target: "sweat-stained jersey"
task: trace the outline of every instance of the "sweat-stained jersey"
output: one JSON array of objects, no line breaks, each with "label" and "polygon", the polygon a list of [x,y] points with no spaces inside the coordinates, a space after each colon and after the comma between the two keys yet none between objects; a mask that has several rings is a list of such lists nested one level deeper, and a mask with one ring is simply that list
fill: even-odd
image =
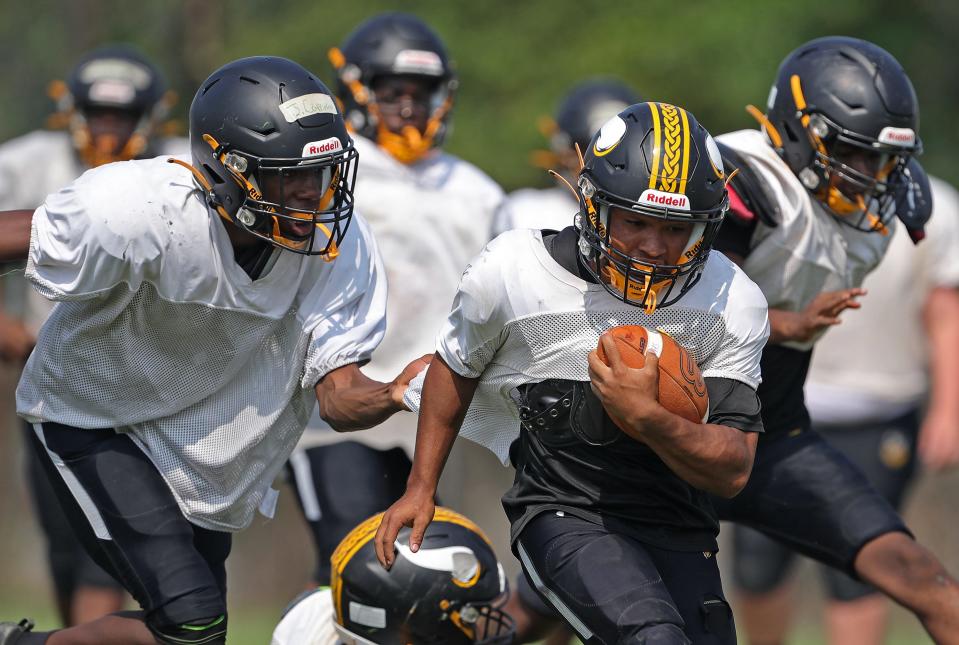
[{"label": "sweat-stained jersey", "polygon": [[[504,464],[508,463],[510,446],[519,435],[520,416],[510,393],[519,385],[553,379],[588,381],[587,355],[597,346],[600,335],[610,327],[633,324],[664,330],[691,353],[705,377],[733,379],[756,389],[760,381],[759,359],[768,334],[766,303],[756,286],[730,261],[716,252],[711,253],[699,282],[674,305],[656,310],[651,316],[612,297],[602,285],[590,283],[564,269],[546,252],[540,231],[521,229],[502,234],[465,271],[452,307],[437,340],[437,352],[454,371],[467,378],[479,378],[479,384],[459,434],[494,451]],[[415,378],[406,394],[406,403],[418,411],[424,373]]]},{"label": "sweat-stained jersey", "polygon": [[[769,199],[778,206],[778,225],[774,227],[758,222],[752,235],[743,268],[747,275],[760,287],[768,302],[769,308],[797,312],[803,310],[819,293],[861,286],[866,275],[879,264],[892,238],[896,221],[888,222],[889,235],[858,231],[839,222],[818,203],[758,130],[744,130],[718,136],[715,140],[734,149],[759,179]],[[810,350],[821,334],[806,342],[790,341],[781,345],[798,350]]]},{"label": "sweat-stained jersey", "polygon": [[27,277],[43,296],[60,302],[42,328],[17,390],[17,413],[31,422],[51,421],[81,428],[113,428],[130,434],[166,480],[187,519],[207,529],[233,531],[248,526],[257,508],[269,515],[276,498],[269,485],[281,469],[316,405],[313,387],[320,378],[337,367],[367,359],[383,335],[386,292],[379,255],[365,222],[356,215],[334,261],[275,250],[275,263],[254,282],[235,261],[225,223],[207,208],[188,170],[161,158],[111,164],[86,172],[76,182],[49,197],[34,214]]},{"label": "sweat-stained jersey", "polygon": [[[355,135],[355,144],[360,156],[355,192],[357,208],[365,217],[381,251],[389,286],[386,335],[363,370],[369,377],[382,381],[391,381],[413,358],[434,352],[436,335],[448,312],[463,270],[491,238],[492,219],[503,200],[503,192],[497,184],[473,165],[439,150],[413,164],[402,164],[369,139]],[[406,412],[400,412],[370,431],[343,434],[333,432],[315,415],[308,430],[300,446],[308,446],[348,440],[383,449],[400,446],[411,456],[415,439],[416,416]]]}]

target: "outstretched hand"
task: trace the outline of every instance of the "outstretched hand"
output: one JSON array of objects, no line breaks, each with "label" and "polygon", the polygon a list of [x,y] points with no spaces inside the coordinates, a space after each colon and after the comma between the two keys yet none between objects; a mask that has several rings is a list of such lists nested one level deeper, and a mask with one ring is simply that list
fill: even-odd
[{"label": "outstretched hand", "polygon": [[423,540],[426,529],[432,521],[435,510],[433,495],[426,492],[414,492],[408,491],[384,513],[374,538],[374,546],[377,559],[385,569],[390,569],[395,559],[395,543],[400,530],[405,526],[412,527],[409,543],[410,551],[417,552]]},{"label": "outstretched hand", "polygon": [[831,326],[840,324],[841,320],[838,316],[847,309],[859,309],[861,305],[858,299],[866,294],[866,290],[861,288],[852,288],[843,290],[819,293],[801,312],[786,315],[786,312],[780,312],[778,320],[786,322],[776,326],[771,312],[770,320],[774,325],[772,337],[777,341],[788,340],[803,342],[809,341],[825,329]]}]

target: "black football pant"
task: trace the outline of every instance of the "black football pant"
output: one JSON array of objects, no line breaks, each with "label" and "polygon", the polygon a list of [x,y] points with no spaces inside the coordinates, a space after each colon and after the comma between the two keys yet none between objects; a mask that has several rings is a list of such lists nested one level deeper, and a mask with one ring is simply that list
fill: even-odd
[{"label": "black football pant", "polygon": [[549,510],[530,520],[514,543],[514,550],[530,583],[587,644],[700,645],[727,645],[737,643],[732,613],[725,599],[714,553],[672,551],[652,546],[594,523]]},{"label": "black football pant", "polygon": [[185,518],[165,481],[152,463],[128,435],[114,431],[81,429],[50,422],[36,425],[31,442],[46,471],[56,495],[75,532],[93,560],[123,584],[144,610],[145,623],[160,643],[185,644],[213,644],[225,642],[227,622],[225,561],[231,549],[231,534],[196,527]]},{"label": "black football pant", "polygon": [[854,560],[860,549],[871,540],[890,532],[911,534],[893,507],[866,479],[856,466],[815,432],[809,430],[760,440],[749,481],[744,489],[733,499],[712,498],[720,519],[744,525],[759,531],[789,548],[855,577]]}]

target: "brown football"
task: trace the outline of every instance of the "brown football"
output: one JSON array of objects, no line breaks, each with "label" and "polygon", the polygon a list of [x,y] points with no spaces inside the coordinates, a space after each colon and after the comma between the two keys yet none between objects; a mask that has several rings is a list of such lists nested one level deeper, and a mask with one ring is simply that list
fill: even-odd
[{"label": "brown football", "polygon": [[[651,349],[659,354],[659,403],[674,413],[696,423],[705,423],[709,407],[707,390],[698,366],[688,352],[667,334],[634,325],[623,325],[609,330],[624,362],[628,367],[639,368],[644,366],[646,352]],[[597,350],[599,358],[608,365],[608,359],[601,343]]]}]

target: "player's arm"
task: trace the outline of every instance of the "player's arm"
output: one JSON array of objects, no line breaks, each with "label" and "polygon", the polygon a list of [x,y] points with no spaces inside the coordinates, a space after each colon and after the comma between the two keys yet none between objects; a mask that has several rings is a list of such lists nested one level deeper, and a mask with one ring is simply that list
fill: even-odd
[{"label": "player's arm", "polygon": [[723,425],[694,423],[671,412],[659,404],[657,397],[659,373],[657,356],[649,353],[643,368],[635,369],[625,365],[614,342],[608,334],[603,334],[601,341],[609,361],[608,367],[593,350],[589,356],[589,370],[592,387],[609,415],[630,436],[648,445],[675,474],[694,487],[724,497],[733,497],[745,486],[751,470],[759,434]]},{"label": "player's arm", "polygon": [[959,289],[948,287],[937,287],[930,292],[925,301],[923,311],[923,324],[929,340],[931,391],[928,409],[923,424],[919,440],[919,451],[926,465],[935,469],[942,469],[959,464]]},{"label": "player's arm", "polygon": [[33,210],[12,210],[10,211],[0,211],[0,262],[12,262],[25,260],[28,254]]},{"label": "player's arm", "polygon": [[429,364],[430,356],[425,355],[409,363],[394,380],[384,383],[368,378],[361,370],[356,362],[331,371],[318,382],[315,389],[321,417],[335,430],[342,432],[367,429],[379,424],[398,411],[408,409],[403,401],[403,395],[411,380]]},{"label": "player's arm", "polygon": [[437,354],[433,359],[425,378],[418,423],[413,465],[405,494],[386,511],[374,539],[375,550],[380,563],[388,569],[395,558],[394,543],[402,526],[411,526],[410,547],[413,552],[417,551],[434,513],[434,500],[439,480],[453,444],[468,409],[479,379],[464,377],[457,373]]}]

